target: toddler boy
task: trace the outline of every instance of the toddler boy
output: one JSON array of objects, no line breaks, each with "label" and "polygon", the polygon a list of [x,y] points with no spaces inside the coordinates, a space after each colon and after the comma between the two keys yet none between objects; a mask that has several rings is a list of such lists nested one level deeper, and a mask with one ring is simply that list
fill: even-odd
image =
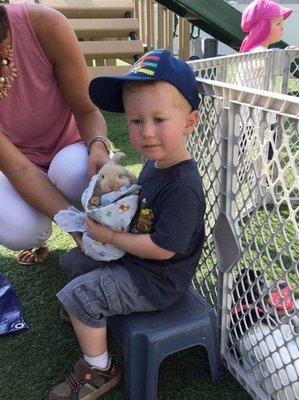
[{"label": "toddler boy", "polygon": [[205,202],[200,178],[196,164],[191,158],[186,148],[186,139],[197,123],[199,100],[194,72],[184,61],[176,59],[166,50],[154,50],[144,55],[133,67],[128,75],[116,77],[98,77],[91,82],[90,89],[91,100],[101,109],[116,112],[124,112],[127,120],[130,141],[135,150],[148,160],[141,171],[138,182],[141,187],[139,208],[133,220],[130,232],[116,232],[87,218],[87,229],[93,239],[103,243],[113,244],[127,252],[122,259],[110,263],[92,260],[75,248],[62,258],[61,266],[71,280],[57,295],[69,315],[80,344],[84,357],[77,362],[72,373],[50,393],[50,400],[84,399],[97,398],[120,382],[120,371],[112,363],[107,351],[106,318],[112,315],[165,309],[177,301],[187,291],[199,260],[204,240],[204,218]]}]

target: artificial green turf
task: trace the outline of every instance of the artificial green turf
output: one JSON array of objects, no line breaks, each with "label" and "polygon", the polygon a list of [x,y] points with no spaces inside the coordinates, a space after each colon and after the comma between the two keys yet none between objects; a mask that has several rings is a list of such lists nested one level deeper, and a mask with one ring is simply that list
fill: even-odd
[{"label": "artificial green turf", "polygon": [[[48,394],[52,387],[67,374],[75,362],[81,355],[79,347],[71,327],[62,321],[59,316],[60,305],[54,294],[63,286],[66,280],[58,267],[58,257],[75,245],[69,235],[54,227],[54,233],[49,241],[50,255],[44,264],[37,266],[19,266],[15,260],[15,253],[0,246],[0,272],[8,279],[15,289],[19,297],[29,328],[25,331],[7,336],[0,337],[0,400],[44,400],[48,398]],[[249,400],[250,396],[245,391],[229,373],[225,374],[224,380],[220,383],[213,383],[210,378],[208,362],[205,352],[202,348],[196,347],[167,357],[160,367],[158,389],[158,400]],[[140,158],[131,148],[128,141],[125,123],[122,115],[112,114],[105,114],[109,129],[109,136],[113,143],[115,148],[123,151],[128,155],[124,162],[136,174],[140,169]],[[113,400],[124,400],[124,379],[120,385],[102,398]],[[115,339],[111,338],[110,349],[114,356],[115,361],[119,363],[123,371],[122,352]]]}]

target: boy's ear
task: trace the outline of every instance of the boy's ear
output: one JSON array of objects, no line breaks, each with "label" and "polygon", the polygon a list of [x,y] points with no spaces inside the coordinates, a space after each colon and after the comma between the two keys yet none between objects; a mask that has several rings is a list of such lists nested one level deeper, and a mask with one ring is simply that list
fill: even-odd
[{"label": "boy's ear", "polygon": [[184,133],[185,135],[189,135],[194,129],[198,121],[199,117],[199,111],[197,110],[192,110],[194,111],[190,112],[186,120],[185,130]]}]

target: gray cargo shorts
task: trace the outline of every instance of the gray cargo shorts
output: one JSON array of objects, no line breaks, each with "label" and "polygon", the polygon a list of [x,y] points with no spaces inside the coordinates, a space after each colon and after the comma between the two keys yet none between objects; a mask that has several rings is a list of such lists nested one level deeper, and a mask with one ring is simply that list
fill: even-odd
[{"label": "gray cargo shorts", "polygon": [[137,287],[126,269],[122,266],[121,261],[111,262],[110,263],[93,260],[76,248],[65,255],[60,259],[60,266],[71,280],[62,290],[57,293],[57,297],[66,309],[75,316],[83,323],[92,327],[104,327],[106,324],[106,317],[118,314],[129,314],[133,312],[152,311],[157,310],[157,307],[150,303]]}]

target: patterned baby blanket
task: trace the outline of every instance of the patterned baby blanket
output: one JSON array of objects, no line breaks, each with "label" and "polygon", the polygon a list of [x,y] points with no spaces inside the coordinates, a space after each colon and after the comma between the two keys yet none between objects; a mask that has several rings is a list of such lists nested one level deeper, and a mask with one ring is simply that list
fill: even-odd
[{"label": "patterned baby blanket", "polygon": [[89,185],[82,195],[81,201],[83,206],[84,211],[80,211],[71,205],[67,210],[61,210],[55,215],[54,219],[58,226],[67,232],[83,232],[82,238],[85,254],[96,260],[110,261],[118,259],[124,255],[124,251],[110,244],[103,244],[92,239],[89,235],[86,229],[85,219],[87,215],[96,221],[116,231],[121,232],[128,231],[131,222],[137,210],[138,206],[139,195],[141,187],[133,183],[130,187],[121,187],[119,190],[107,193],[101,196],[101,206],[95,207],[89,205],[89,201],[92,196],[94,187],[96,182],[97,176],[95,175],[91,180]]}]

